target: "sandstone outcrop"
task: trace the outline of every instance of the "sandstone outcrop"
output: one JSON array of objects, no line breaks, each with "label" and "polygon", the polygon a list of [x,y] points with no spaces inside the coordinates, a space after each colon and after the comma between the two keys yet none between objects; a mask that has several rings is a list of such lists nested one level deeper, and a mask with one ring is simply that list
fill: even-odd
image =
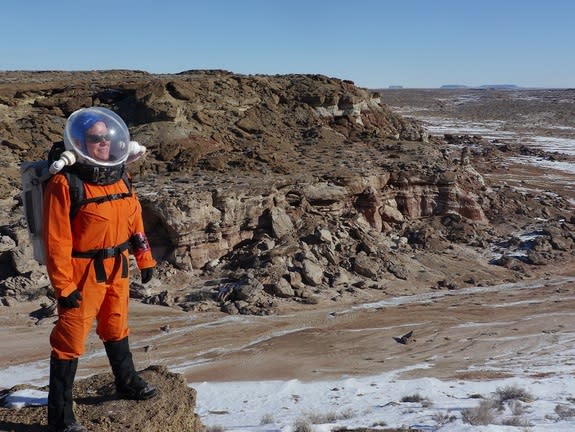
[{"label": "sandstone outcrop", "polygon": [[[484,250],[501,235],[495,225],[510,214],[526,213],[513,222],[526,225],[540,213],[550,220],[540,255],[529,258],[534,263],[573,253],[574,243],[567,201],[559,197],[547,197],[546,202],[489,185],[475,164],[484,162],[502,150],[488,141],[479,149],[470,145],[465,137],[432,138],[418,122],[394,114],[378,93],[357,87],[351,82],[318,75],[246,76],[223,71],[188,71],[173,75],[154,75],[137,71],[95,71],[91,72],[0,72],[0,160],[5,173],[0,182],[0,293],[6,305],[14,298],[29,298],[49,292],[47,279],[39,266],[33,262],[23,219],[18,170],[20,162],[44,157],[52,142],[61,139],[66,117],[77,108],[95,105],[108,107],[120,114],[129,126],[133,139],[148,147],[148,157],[130,167],[143,206],[146,227],[154,253],[160,262],[157,283],[146,290],[135,282],[132,294],[146,301],[198,310],[217,306],[230,313],[272,313],[279,298],[311,303],[337,292],[365,287],[380,289],[385,283],[413,280],[422,269],[413,265],[411,256],[416,250],[441,251],[453,244]],[[451,278],[449,269],[436,270],[438,283]],[[466,148],[465,154],[454,155],[454,148]]]},{"label": "sandstone outcrop", "polygon": [[[169,372],[162,366],[151,366],[142,371],[142,375],[158,389],[158,396],[146,402],[117,399],[115,392],[114,379],[111,373],[97,374],[85,379],[77,380],[74,386],[75,416],[89,430],[95,432],[113,432],[118,430],[160,432],[200,432],[204,430],[200,420],[196,413],[196,391],[187,385],[185,379],[180,375]],[[29,406],[19,410],[0,406],[0,426],[2,430],[43,431],[47,422],[47,411],[45,406]],[[22,385],[0,392],[0,401],[8,396],[17,394],[17,390],[29,389],[47,392],[48,388],[37,388]]]}]

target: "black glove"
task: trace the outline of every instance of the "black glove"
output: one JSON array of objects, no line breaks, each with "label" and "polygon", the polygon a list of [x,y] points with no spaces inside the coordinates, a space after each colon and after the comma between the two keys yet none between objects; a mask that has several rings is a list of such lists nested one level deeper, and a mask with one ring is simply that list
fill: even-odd
[{"label": "black glove", "polygon": [[154,268],[152,266],[151,268],[147,268],[141,269],[141,282],[144,284],[148,283],[152,278],[153,276],[153,272]]},{"label": "black glove", "polygon": [[59,297],[58,300],[59,305],[65,308],[78,308],[80,307],[79,302],[83,299],[80,293],[76,288],[71,294],[66,297]]}]

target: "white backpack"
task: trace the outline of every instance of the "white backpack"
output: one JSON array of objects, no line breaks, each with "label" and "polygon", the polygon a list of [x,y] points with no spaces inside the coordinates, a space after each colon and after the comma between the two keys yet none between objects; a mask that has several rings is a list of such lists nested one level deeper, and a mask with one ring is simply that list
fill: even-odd
[{"label": "white backpack", "polygon": [[34,259],[41,264],[45,263],[43,236],[42,232],[43,222],[43,208],[44,190],[48,180],[55,174],[60,171],[66,166],[75,163],[76,159],[74,153],[69,151],[64,151],[64,142],[59,143],[55,143],[51,149],[47,160],[34,161],[30,162],[22,162],[20,169],[22,188],[22,194],[25,217],[32,246]]}]

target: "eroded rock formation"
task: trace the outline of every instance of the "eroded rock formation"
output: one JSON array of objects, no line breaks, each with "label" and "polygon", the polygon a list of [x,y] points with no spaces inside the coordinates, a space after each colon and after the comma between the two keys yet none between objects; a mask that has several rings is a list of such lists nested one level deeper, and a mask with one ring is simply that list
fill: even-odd
[{"label": "eroded rock formation", "polygon": [[[46,293],[48,282],[41,268],[33,262],[23,219],[18,169],[20,162],[44,157],[52,142],[60,140],[67,115],[81,107],[96,105],[109,107],[125,118],[133,138],[149,148],[146,159],[130,167],[144,210],[146,226],[155,255],[161,263],[158,275],[164,289],[148,293],[135,283],[134,294],[147,301],[193,309],[205,308],[216,299],[228,313],[270,313],[277,298],[302,299],[309,302],[324,290],[340,290],[352,287],[380,287],[386,281],[401,281],[416,277],[409,256],[415,249],[442,249],[453,243],[484,249],[494,237],[493,221],[525,204],[490,187],[473,163],[498,150],[488,143],[474,154],[451,155],[453,146],[467,144],[430,137],[421,124],[393,113],[377,93],[356,87],[352,82],[317,75],[245,76],[222,71],[188,71],[173,75],[156,75],[135,71],[86,72],[0,72],[0,158],[5,175],[0,180],[0,292],[5,300]],[[573,232],[558,227],[546,241],[552,251],[573,251]],[[539,202],[530,216],[544,211],[549,219],[558,218],[568,206],[559,197],[542,207]]]}]

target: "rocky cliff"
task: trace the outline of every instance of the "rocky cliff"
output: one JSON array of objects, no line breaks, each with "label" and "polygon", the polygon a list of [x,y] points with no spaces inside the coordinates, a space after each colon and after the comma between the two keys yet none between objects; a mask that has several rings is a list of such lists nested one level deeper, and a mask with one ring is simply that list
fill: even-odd
[{"label": "rocky cliff", "polygon": [[[507,216],[514,215],[514,228],[525,228],[539,214],[549,221],[541,246],[532,258],[506,265],[508,273],[497,278],[514,278],[523,265],[572,255],[574,243],[568,202],[560,197],[542,199],[496,188],[486,182],[478,166],[488,167],[502,150],[479,139],[430,137],[421,124],[393,113],[378,93],[359,88],[351,82],[318,75],[248,76],[222,71],[188,71],[173,75],[154,75],[137,71],[95,71],[91,72],[0,72],[0,161],[5,174],[0,180],[0,294],[7,305],[14,299],[33,298],[48,292],[46,274],[32,259],[24,223],[20,193],[19,166],[22,161],[44,158],[53,141],[61,140],[66,117],[78,108],[97,105],[113,109],[127,122],[133,139],[148,147],[147,158],[130,166],[143,207],[146,227],[159,267],[157,283],[146,290],[134,282],[133,295],[145,301],[198,310],[220,307],[228,313],[272,313],[280,300],[310,303],[363,289],[384,289],[424,279],[432,287],[482,283],[495,276],[488,271],[472,274],[452,269],[473,266],[475,261],[489,262],[489,247],[510,234]],[[452,250],[452,268],[437,256]],[[415,256],[423,250],[432,253],[419,261]]]}]

